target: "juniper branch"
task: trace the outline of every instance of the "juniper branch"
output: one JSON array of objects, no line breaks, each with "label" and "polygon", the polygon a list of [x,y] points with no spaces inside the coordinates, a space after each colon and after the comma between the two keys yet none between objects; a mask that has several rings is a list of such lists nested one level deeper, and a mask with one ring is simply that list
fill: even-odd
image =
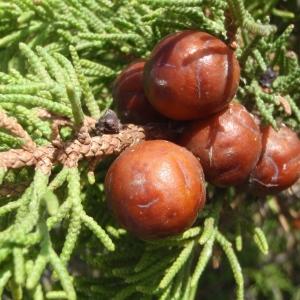
[{"label": "juniper branch", "polygon": [[42,146],[30,151],[23,149],[14,149],[0,153],[0,168],[20,168],[26,166],[42,165],[45,173],[49,173],[50,168],[54,164],[61,164],[67,167],[75,167],[80,159],[99,158],[103,158],[114,154],[118,154],[126,148],[149,138],[153,139],[158,138],[170,138],[170,134],[164,130],[163,126],[138,126],[130,124],[126,125],[118,134],[104,134],[100,136],[96,136],[92,137],[85,133],[92,129],[93,125],[89,124],[82,127],[77,137],[73,141],[63,142],[56,144],[50,144],[47,146]]}]

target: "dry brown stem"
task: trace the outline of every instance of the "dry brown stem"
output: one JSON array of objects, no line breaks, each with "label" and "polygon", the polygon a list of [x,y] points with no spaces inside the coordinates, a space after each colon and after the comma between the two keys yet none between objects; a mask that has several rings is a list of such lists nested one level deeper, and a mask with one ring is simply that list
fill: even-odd
[{"label": "dry brown stem", "polygon": [[225,24],[227,35],[227,40],[228,46],[235,50],[238,48],[237,37],[237,31],[238,27],[235,21],[235,19],[233,15],[231,10],[227,10],[225,13]]},{"label": "dry brown stem", "polygon": [[24,140],[24,143],[23,148],[28,150],[33,149],[37,146],[36,145],[28,134],[18,122],[15,118],[7,116],[5,112],[0,110],[0,128],[3,128],[10,132],[11,134]]},{"label": "dry brown stem", "polygon": [[95,123],[89,118],[80,129],[75,139],[67,142],[63,142],[56,139],[55,142],[48,145],[29,149],[14,149],[0,153],[0,167],[9,169],[12,168],[20,168],[26,166],[36,166],[45,173],[49,173],[53,165],[57,164],[61,164],[67,167],[72,167],[77,166],[79,160],[95,158],[99,160],[110,155],[117,154],[123,151],[127,147],[138,143],[145,139],[154,139],[163,138],[168,139],[170,136],[170,130],[156,125],[142,126],[138,126],[131,124],[125,125],[119,133],[115,134],[104,134],[100,136],[90,136],[90,132]]},{"label": "dry brown stem", "polygon": [[19,182],[14,184],[12,183],[6,183],[5,185],[1,185],[0,188],[0,197],[8,197],[6,198],[18,196],[23,193],[26,188],[30,185],[30,182],[28,181],[24,181],[26,182]]}]

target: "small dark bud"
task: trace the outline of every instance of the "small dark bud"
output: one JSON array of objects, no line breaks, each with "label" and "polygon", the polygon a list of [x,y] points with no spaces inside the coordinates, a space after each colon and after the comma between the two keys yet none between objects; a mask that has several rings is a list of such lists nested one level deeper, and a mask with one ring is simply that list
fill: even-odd
[{"label": "small dark bud", "polygon": [[119,133],[120,130],[122,126],[116,114],[113,110],[108,109],[98,121],[95,128],[97,135],[106,134],[114,134]]},{"label": "small dark bud", "polygon": [[274,72],[272,68],[268,68],[261,76],[259,82],[262,87],[266,88],[270,88],[274,80],[275,80],[277,76],[276,72]]}]

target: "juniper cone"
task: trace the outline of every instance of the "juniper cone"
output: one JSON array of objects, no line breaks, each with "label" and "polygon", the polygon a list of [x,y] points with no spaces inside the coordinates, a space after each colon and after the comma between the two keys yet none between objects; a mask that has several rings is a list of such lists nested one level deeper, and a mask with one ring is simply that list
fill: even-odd
[{"label": "juniper cone", "polygon": [[[156,46],[168,36],[181,36],[181,32],[192,31],[210,37],[235,57],[240,67],[240,81],[234,82],[230,97],[223,97],[223,83],[228,81],[231,66],[225,58],[215,67],[213,54],[220,55],[220,49],[207,49],[208,43],[193,43],[186,54],[190,63],[186,65],[181,53],[178,57],[183,59],[166,79],[152,73],[153,86],[158,85],[160,94],[177,95],[167,101],[185,104],[187,96],[200,95],[209,100],[206,96],[216,90],[223,106],[211,108],[210,112],[222,111],[233,98],[253,115],[252,127],[240,122],[245,132],[255,128],[255,134],[259,135],[258,127],[267,128],[276,135],[280,128],[288,128],[299,148],[300,117],[299,21],[300,8],[297,1],[191,0],[66,0],[0,0],[0,299],[68,299],[159,300],[228,299],[299,299],[299,257],[299,175],[297,152],[286,143],[280,148],[289,153],[278,153],[263,143],[260,163],[271,174],[265,184],[274,183],[272,163],[267,154],[276,152],[273,159],[283,171],[283,156],[296,163],[288,169],[290,181],[280,186],[281,193],[268,191],[262,195],[249,194],[249,185],[253,186],[253,172],[250,182],[243,178],[243,185],[219,187],[201,180],[206,189],[206,203],[202,210],[197,210],[177,234],[149,241],[137,237],[120,224],[109,208],[105,194],[104,180],[109,169],[119,155],[146,140],[165,140],[175,142],[196,114],[210,124],[208,113],[198,108],[197,98],[189,97],[194,108],[184,107],[187,111],[161,103],[166,117],[173,117],[174,121],[152,122],[139,119],[118,119],[116,103],[113,99],[114,82],[134,61],[148,61]],[[135,167],[147,165],[152,175],[140,187],[153,186],[157,197],[163,191],[154,184],[168,179],[165,192],[163,204],[172,203],[179,207],[172,197],[191,199],[188,188],[190,178],[176,155],[168,153],[169,166],[160,155],[141,156]],[[149,203],[140,203],[140,198],[129,177],[124,176],[118,195],[123,193],[123,187],[130,191],[126,197],[148,207]],[[222,69],[222,81],[214,80],[203,86],[200,79],[218,78],[217,73],[194,72],[203,66],[210,70]],[[239,149],[253,156],[254,145],[244,138],[234,140]],[[132,85],[142,96],[145,91],[145,74],[141,72]],[[172,207],[166,205],[151,218],[149,224],[155,224],[158,213],[165,216]],[[194,84],[184,84],[184,73],[191,70]],[[163,50],[159,61],[165,65],[169,58]],[[236,170],[232,164],[221,171],[227,174]],[[146,221],[140,208],[138,218],[141,226]],[[131,100],[136,91],[131,89],[126,97]],[[154,92],[148,84],[146,93],[152,97]],[[173,116],[184,112],[192,118]],[[232,160],[230,150],[222,158]],[[177,175],[175,181],[168,175],[171,171]],[[135,107],[129,100],[125,108]],[[172,222],[179,221],[171,212]],[[179,188],[184,191],[178,195],[174,191]],[[224,147],[231,150],[232,141]],[[148,102],[164,101],[163,97]],[[177,54],[175,43],[171,52]],[[211,144],[215,133],[210,132]],[[163,227],[171,220],[166,218]],[[146,202],[148,194],[143,190]]]}]

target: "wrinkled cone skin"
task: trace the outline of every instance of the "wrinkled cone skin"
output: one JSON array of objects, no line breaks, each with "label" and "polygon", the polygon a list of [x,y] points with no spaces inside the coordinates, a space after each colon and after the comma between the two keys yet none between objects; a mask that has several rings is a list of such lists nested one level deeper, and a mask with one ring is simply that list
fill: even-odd
[{"label": "wrinkled cone skin", "polygon": [[250,180],[251,189],[254,193],[261,194],[275,193],[283,190],[294,184],[300,176],[300,141],[296,133],[284,125],[277,132],[270,126],[262,128],[262,140],[263,148],[262,155],[256,167],[252,172]]},{"label": "wrinkled cone skin", "polygon": [[259,159],[262,148],[260,130],[253,117],[243,106],[237,103],[231,103],[227,109],[203,121],[194,121],[186,127],[179,141],[180,144],[188,148],[195,156],[199,158],[207,180],[217,186],[223,187],[233,185],[238,185],[246,181]]},{"label": "wrinkled cone skin", "polygon": [[195,31],[185,31],[166,36],[154,49],[149,60],[146,64],[145,68],[144,79],[145,92],[149,101],[160,113],[174,120],[191,120],[206,117],[220,111],[226,107],[235,94],[239,84],[240,74],[239,64],[234,53],[225,43],[208,33]]},{"label": "wrinkled cone skin", "polygon": [[120,224],[129,231],[141,239],[156,239],[180,233],[191,226],[195,221],[199,211],[203,208],[206,196],[204,178],[201,165],[191,152],[184,148],[167,141],[159,140],[143,142],[124,151],[113,163],[109,169],[105,181],[105,190],[108,203]]},{"label": "wrinkled cone skin", "polygon": [[124,122],[139,124],[145,124],[151,122],[158,122],[164,119],[151,105],[148,101],[144,93],[143,80],[143,76],[145,61],[140,60],[129,65],[117,78],[114,84],[113,91],[113,98],[116,105],[118,115],[123,123]]}]

